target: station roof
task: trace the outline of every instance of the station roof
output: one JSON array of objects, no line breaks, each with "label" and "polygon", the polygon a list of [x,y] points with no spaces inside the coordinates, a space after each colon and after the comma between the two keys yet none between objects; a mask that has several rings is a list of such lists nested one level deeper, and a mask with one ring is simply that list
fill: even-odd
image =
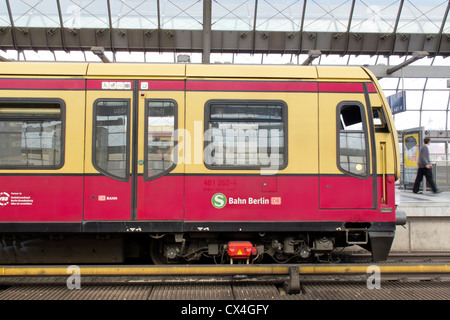
[{"label": "station roof", "polygon": [[306,54],[309,50],[319,50],[324,54],[406,55],[416,51],[426,51],[433,55],[450,55],[450,39],[449,2],[444,0],[242,0],[38,0],[0,0],[0,50],[89,50],[94,46],[102,46],[108,51],[155,51],[159,52],[172,51],[200,52],[204,50],[205,32],[210,38],[210,52]]}]

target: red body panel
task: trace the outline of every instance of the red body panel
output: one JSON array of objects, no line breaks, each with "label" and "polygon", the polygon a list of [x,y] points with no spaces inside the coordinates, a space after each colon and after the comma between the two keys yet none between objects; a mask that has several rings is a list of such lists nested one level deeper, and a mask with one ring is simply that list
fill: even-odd
[{"label": "red body panel", "polygon": [[73,222],[82,220],[83,206],[83,176],[42,176],[38,175],[34,176],[8,176],[0,176],[0,191],[3,195],[0,207],[0,221],[5,222],[21,222],[25,221],[34,222]]},{"label": "red body panel", "polygon": [[154,180],[144,182],[142,175],[138,179],[138,201],[137,220],[182,220],[184,217],[184,176],[172,176],[168,175]]},{"label": "red body panel", "polygon": [[369,209],[373,208],[373,181],[372,177],[365,179],[361,179],[349,176],[339,177],[322,176],[320,179],[320,209]]},{"label": "red body panel", "polygon": [[[190,176],[186,177],[186,208],[185,217],[186,221],[352,221],[356,222],[375,221],[395,221],[395,209],[390,213],[380,214],[378,210],[370,209],[358,209],[358,207],[369,204],[372,208],[372,179],[361,180],[363,185],[370,183],[370,192],[361,199],[357,197],[364,193],[360,185],[350,182],[347,177],[327,177],[329,184],[343,186],[336,196],[330,199],[330,204],[324,203],[327,209],[319,209],[319,202],[319,178],[307,176],[281,176],[276,176],[276,192],[263,192],[265,187],[261,176]],[[213,195],[222,193],[227,199],[226,205],[219,209],[212,204]],[[388,193],[388,206],[394,208],[394,186],[390,183]],[[344,208],[338,206],[344,207],[337,199],[339,195],[344,196],[348,199],[354,199],[354,203],[350,201]],[[380,204],[381,194],[379,189],[377,200]],[[378,178],[380,183],[382,178]]]},{"label": "red body panel", "polygon": [[[347,209],[338,207],[340,196],[351,195],[354,200],[346,205],[358,206],[372,200],[372,193],[368,192],[361,200],[363,192],[358,184],[348,182],[348,177],[320,177],[332,184],[346,185],[331,198],[335,206],[329,205],[327,209],[319,209],[319,200],[322,195],[318,176],[214,176],[204,175],[194,176],[170,175],[151,181],[144,182],[142,176],[138,177],[137,220],[178,220],[193,221],[252,221],[257,222],[280,221],[346,221],[361,222],[382,221],[386,222],[395,221],[395,196],[394,183],[386,183],[386,204],[382,204],[382,178],[378,177],[377,203],[378,209]],[[131,183],[117,181],[104,176],[9,176],[0,176],[0,222],[79,222],[83,220],[109,221],[120,220],[129,221],[131,217]],[[212,203],[212,197],[219,192],[227,198],[227,204],[218,210]],[[85,179],[84,202],[85,209],[83,214],[83,179]],[[383,208],[392,208],[391,212],[379,212]]]},{"label": "red body panel", "polygon": [[131,182],[126,182],[118,181],[105,176],[86,176],[85,179],[84,202],[85,207],[84,216],[84,220],[131,220]]}]

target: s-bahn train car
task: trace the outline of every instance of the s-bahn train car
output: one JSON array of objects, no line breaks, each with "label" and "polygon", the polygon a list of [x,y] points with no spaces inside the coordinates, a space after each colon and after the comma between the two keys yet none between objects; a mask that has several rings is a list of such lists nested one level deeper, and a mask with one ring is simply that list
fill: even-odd
[{"label": "s-bahn train car", "polygon": [[386,260],[393,240],[396,226],[405,219],[396,211],[394,184],[400,173],[397,138],[390,109],[375,78],[367,69],[358,67],[160,64],[34,63],[1,63],[0,93],[0,263],[119,263],[134,258],[147,258],[157,264],[208,261],[212,263],[328,260],[336,250],[356,244],[371,251],[374,260]]}]

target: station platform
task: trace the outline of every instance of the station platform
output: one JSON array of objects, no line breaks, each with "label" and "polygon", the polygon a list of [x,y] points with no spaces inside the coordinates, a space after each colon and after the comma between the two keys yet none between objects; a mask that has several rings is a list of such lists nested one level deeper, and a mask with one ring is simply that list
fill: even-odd
[{"label": "station platform", "polygon": [[[426,191],[421,194],[415,194],[410,190],[406,190],[398,188],[396,190],[396,204],[399,205],[407,205],[405,204],[415,203],[419,205],[432,204],[430,203],[441,204],[450,204],[450,191],[444,191],[435,195],[432,191]],[[450,211],[448,214],[450,215]]]},{"label": "station platform", "polygon": [[397,210],[405,211],[407,218],[407,222],[405,226],[397,226],[396,234],[391,251],[394,252],[450,252],[450,191],[444,191],[436,195],[431,191],[426,191],[422,194],[415,194],[410,190],[406,190],[398,188],[396,191],[396,200]]}]

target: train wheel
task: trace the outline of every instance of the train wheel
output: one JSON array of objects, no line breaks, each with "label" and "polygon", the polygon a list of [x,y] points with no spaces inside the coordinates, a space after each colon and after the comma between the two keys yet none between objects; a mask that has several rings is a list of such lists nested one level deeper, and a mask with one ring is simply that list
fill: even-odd
[{"label": "train wheel", "polygon": [[150,257],[153,263],[156,265],[168,264],[168,262],[164,255],[164,242],[159,239],[155,239],[151,241],[150,246]]}]

